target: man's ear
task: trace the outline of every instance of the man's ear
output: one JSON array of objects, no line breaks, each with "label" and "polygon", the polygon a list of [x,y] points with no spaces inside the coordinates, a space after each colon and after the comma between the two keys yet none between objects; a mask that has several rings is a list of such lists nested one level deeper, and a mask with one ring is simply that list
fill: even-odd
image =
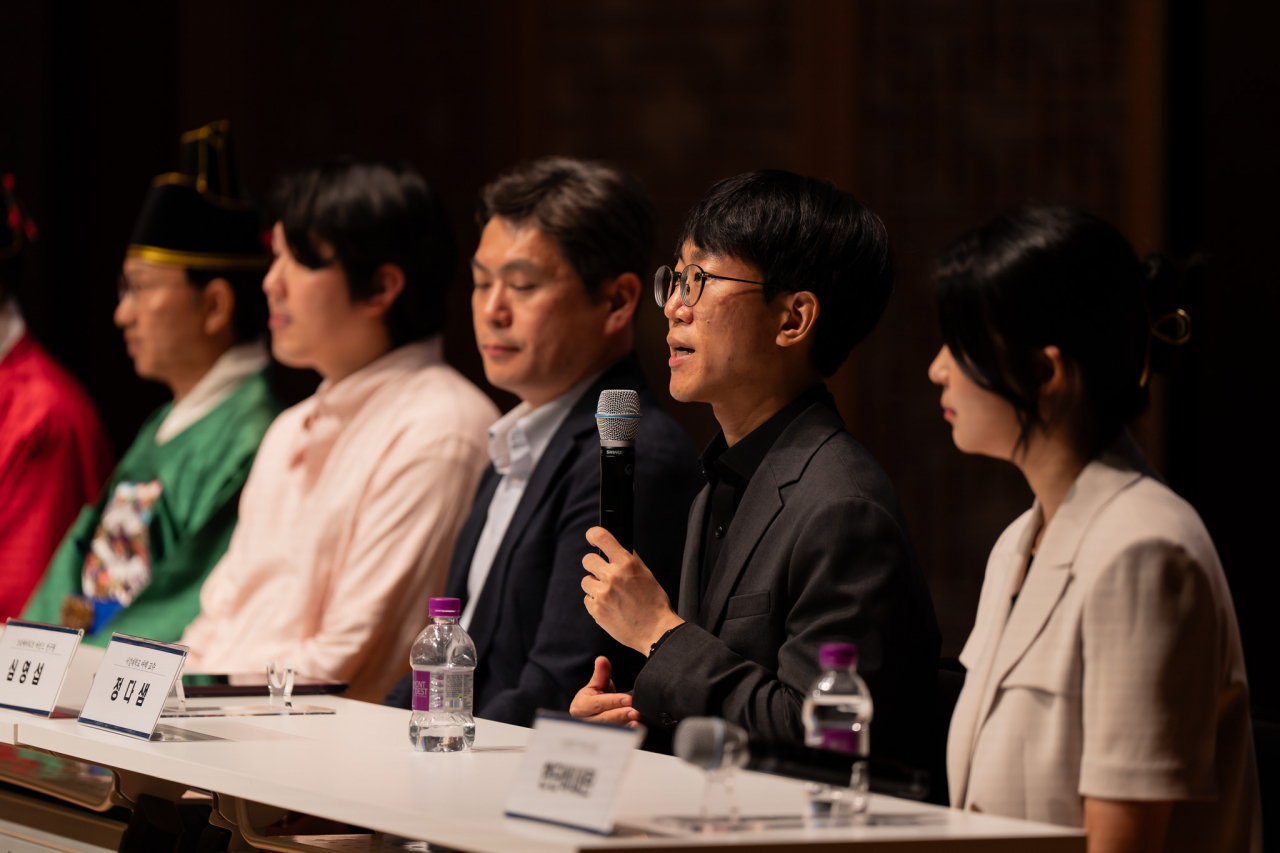
[{"label": "man's ear", "polygon": [[1041,368],[1043,377],[1040,389],[1040,396],[1042,400],[1050,401],[1060,399],[1068,389],[1069,382],[1068,367],[1059,348],[1054,345],[1049,345],[1042,350],[1040,354],[1042,361]]},{"label": "man's ear", "polygon": [[406,279],[403,269],[396,264],[387,263],[378,267],[374,272],[372,278],[371,294],[360,301],[366,307],[371,316],[383,316],[405,289]]},{"label": "man's ear", "polygon": [[781,322],[775,342],[781,347],[790,347],[814,338],[817,320],[820,313],[820,304],[815,294],[807,291],[785,292],[776,297],[779,306]]},{"label": "man's ear", "polygon": [[210,337],[214,337],[232,329],[236,298],[234,290],[229,281],[223,278],[215,278],[201,289],[201,303],[204,316],[203,323],[203,332]]},{"label": "man's ear", "polygon": [[609,304],[609,310],[604,329],[606,335],[614,334],[630,326],[643,289],[639,278],[635,273],[629,272],[602,283],[599,292],[599,298]]}]

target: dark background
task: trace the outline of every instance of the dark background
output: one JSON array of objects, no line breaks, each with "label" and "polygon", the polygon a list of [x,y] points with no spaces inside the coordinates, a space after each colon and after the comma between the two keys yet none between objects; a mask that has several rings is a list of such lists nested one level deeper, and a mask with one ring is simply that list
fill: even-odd
[{"label": "dark background", "polygon": [[[1156,464],[1204,516],[1223,558],[1241,623],[1255,706],[1264,716],[1280,705],[1274,661],[1277,635],[1266,578],[1277,570],[1271,541],[1278,463],[1265,407],[1277,388],[1268,341],[1280,315],[1271,251],[1276,215],[1280,5],[1240,0],[809,0],[578,0],[457,2],[141,2],[91,5],[54,0],[0,3],[0,52],[5,68],[0,115],[0,165],[13,172],[42,232],[19,292],[32,330],[86,384],[120,451],[165,391],[135,379],[111,319],[122,252],[151,177],[175,167],[179,132],[228,117],[250,185],[261,196],[280,172],[338,152],[359,151],[414,161],[449,201],[464,253],[474,248],[473,200],[483,182],[521,159],[552,153],[609,159],[641,176],[658,206],[660,245],[654,264],[665,262],[684,212],[717,179],[754,167],[777,166],[829,178],[875,206],[889,226],[900,271],[897,293],[879,328],[831,383],[851,430],[882,461],[899,490],[937,605],[946,654],[956,655],[971,626],[986,557],[997,535],[1032,499],[1013,466],[956,452],[924,371],[940,343],[926,271],[931,257],[954,236],[1013,203],[1071,201],[1116,222],[1140,250],[1208,258],[1184,302],[1197,326],[1177,372],[1156,381],[1154,407],[1135,430]],[[446,352],[451,362],[484,386],[471,334],[465,270],[451,296]],[[666,389],[664,320],[647,301],[639,319],[640,354],[654,387]],[[707,406],[673,404],[670,409],[700,443],[715,429]]]}]

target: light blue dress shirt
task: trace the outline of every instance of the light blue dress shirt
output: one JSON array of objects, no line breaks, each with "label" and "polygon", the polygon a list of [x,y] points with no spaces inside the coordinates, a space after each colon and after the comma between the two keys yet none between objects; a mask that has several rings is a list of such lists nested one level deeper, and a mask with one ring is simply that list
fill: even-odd
[{"label": "light blue dress shirt", "polygon": [[485,525],[478,540],[469,571],[468,582],[468,601],[459,621],[464,630],[469,630],[472,618],[494,559],[525,490],[528,480],[550,441],[578,399],[602,374],[596,373],[576,384],[554,400],[536,408],[523,401],[493,424],[488,431],[490,457],[496,471],[501,477],[489,506]]}]

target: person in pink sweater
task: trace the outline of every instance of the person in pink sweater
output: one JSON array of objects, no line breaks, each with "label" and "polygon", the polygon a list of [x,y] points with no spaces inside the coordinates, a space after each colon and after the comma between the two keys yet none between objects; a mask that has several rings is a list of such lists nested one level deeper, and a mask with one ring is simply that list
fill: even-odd
[{"label": "person in pink sweater", "polygon": [[293,666],[299,674],[349,681],[352,697],[378,700],[407,667],[411,642],[428,621],[427,601],[443,587],[453,543],[488,458],[486,430],[499,413],[484,393],[443,361],[441,347],[445,294],[453,272],[454,244],[446,213],[422,177],[408,165],[342,157],[284,178],[277,192],[272,265],[265,280],[274,355],[286,365],[315,369],[324,379],[316,394],[278,416],[264,439],[241,498],[239,527],[201,593],[201,613],[181,639],[190,649],[188,671],[261,672],[269,660]]}]

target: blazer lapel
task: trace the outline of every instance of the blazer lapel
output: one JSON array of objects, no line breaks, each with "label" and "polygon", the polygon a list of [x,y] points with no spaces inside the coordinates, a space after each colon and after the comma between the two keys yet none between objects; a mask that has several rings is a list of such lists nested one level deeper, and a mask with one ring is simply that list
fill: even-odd
[{"label": "blazer lapel", "polygon": [[[995,627],[984,658],[991,663],[976,717],[970,749],[974,747],[993,706],[1003,680],[1022,658],[1041,632],[1068,587],[1073,575],[1073,564],[1082,542],[1093,521],[1114,497],[1146,473],[1144,458],[1131,458],[1126,446],[1115,444],[1087,465],[1076,479],[1045,531],[1034,562],[1028,569],[1016,604],[1011,611],[1004,605],[1008,617],[1002,629]],[[1036,533],[1036,524],[1030,524],[1020,543],[1020,554],[1025,561]],[[1011,571],[1005,601],[1010,600],[1019,575]]]},{"label": "blazer lapel", "polygon": [[757,545],[783,505],[771,471],[762,464],[748,485],[728,530],[706,595],[699,608],[698,623],[707,630],[716,633],[730,596]]},{"label": "blazer lapel", "polygon": [[[730,597],[756,548],[784,504],[782,493],[785,487],[799,479],[804,469],[822,444],[844,426],[838,415],[822,404],[814,404],[798,416],[783,432],[765,457],[749,483],[731,523],[706,595],[699,609],[698,623],[715,634],[724,615]],[[695,531],[691,527],[689,535],[701,542],[702,529]],[[686,547],[686,569],[690,549]]]},{"label": "blazer lapel", "polygon": [[578,457],[574,449],[596,431],[595,414],[600,391],[609,388],[628,388],[642,391],[646,386],[636,356],[632,353],[615,363],[575,402],[535,466],[495,556],[473,616],[469,633],[476,645],[478,657],[483,658],[491,643],[497,626],[498,612],[513,552],[520,543],[527,527],[541,505],[550,487],[562,477],[562,470]]},{"label": "blazer lapel", "polygon": [[[1026,576],[1015,607],[1008,609],[1018,572],[1010,573],[1004,610],[1008,615],[1003,631],[998,636],[977,716],[978,723],[974,729],[974,742],[990,712],[1003,679],[1022,657],[1041,631],[1066,589],[1072,577],[1071,565],[1046,565],[1037,556],[1037,564]],[[1032,530],[1030,539],[1036,533]]]},{"label": "blazer lapel", "polygon": [[563,466],[572,462],[575,439],[581,431],[581,423],[574,423],[572,412],[555,434],[531,474],[527,484],[496,553],[471,622],[469,633],[476,645],[478,657],[483,658],[494,636],[502,596],[513,553],[551,484],[556,481]]},{"label": "blazer lapel", "polygon": [[454,552],[457,556],[466,555],[465,561],[455,558],[446,584],[445,596],[459,598],[465,609],[468,598],[468,583],[471,558],[474,554],[487,519],[489,507],[500,479],[491,463],[484,471],[469,515],[455,543]]},{"label": "blazer lapel", "polygon": [[680,580],[679,599],[677,606],[677,613],[683,620],[697,622],[699,616],[701,539],[706,523],[705,519],[710,492],[710,486],[705,486],[695,498],[690,509]]},{"label": "blazer lapel", "polygon": [[1004,627],[1008,619],[1013,591],[1020,577],[1042,517],[1038,503],[1013,524],[1022,526],[1020,530],[1010,530],[1012,537],[1007,540],[1004,535],[990,555],[986,569],[986,579],[975,625],[960,657],[967,671],[965,687],[954,710],[947,740],[947,765],[952,804],[959,807],[963,805],[972,753],[979,725],[989,708],[988,689],[992,683],[990,677]]}]

